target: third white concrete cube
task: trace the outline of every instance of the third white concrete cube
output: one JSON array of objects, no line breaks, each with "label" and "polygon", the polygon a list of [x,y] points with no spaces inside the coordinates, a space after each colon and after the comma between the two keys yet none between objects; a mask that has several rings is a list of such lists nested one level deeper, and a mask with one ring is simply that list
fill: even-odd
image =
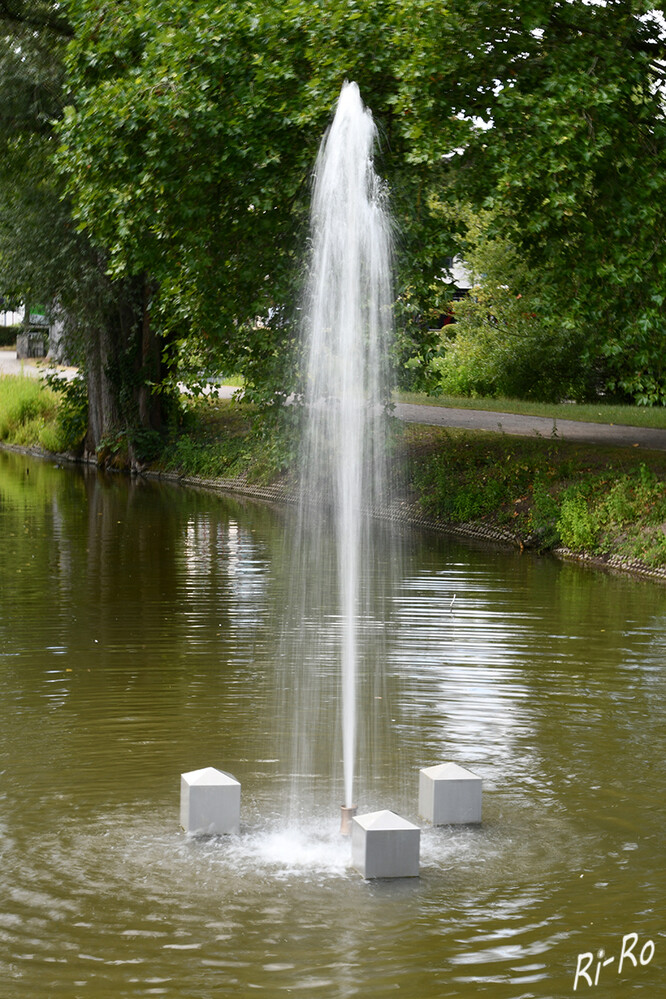
[{"label": "third white concrete cube", "polygon": [[180,824],[187,833],[202,835],[215,835],[238,832],[240,824],[240,807],[241,785],[233,776],[211,767],[181,774]]},{"label": "third white concrete cube", "polygon": [[419,814],[434,825],[453,824],[479,824],[482,819],[482,779],[464,768],[454,763],[446,763],[421,769],[419,777]]},{"label": "third white concrete cube", "polygon": [[352,821],[352,864],[364,878],[389,878],[414,877],[419,875],[420,828],[407,820],[388,810],[384,810],[354,817]]}]

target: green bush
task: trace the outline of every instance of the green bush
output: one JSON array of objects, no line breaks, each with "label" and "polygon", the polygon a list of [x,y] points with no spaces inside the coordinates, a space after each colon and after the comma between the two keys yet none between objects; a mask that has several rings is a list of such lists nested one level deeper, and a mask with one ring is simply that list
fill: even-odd
[{"label": "green bush", "polygon": [[81,445],[87,432],[88,414],[88,405],[86,385],[81,374],[69,380],[54,373],[46,377],[46,382],[59,401],[55,426],[50,428],[41,438],[42,445],[48,449],[56,452],[75,450]]},{"label": "green bush", "polygon": [[475,288],[469,296],[454,304],[455,324],[445,327],[440,356],[432,361],[432,366],[439,376],[441,392],[471,396],[507,396],[544,401],[556,401],[568,395],[577,394],[577,365],[574,360],[579,354],[574,336],[564,328],[540,315],[536,303],[505,286],[491,284]]},{"label": "green bush", "polygon": [[666,536],[663,531],[666,520],[666,484],[642,463],[639,468],[610,479],[607,474],[598,475],[565,490],[561,497],[558,530],[563,544],[574,551],[605,552],[613,551],[653,562],[666,554]]},{"label": "green bush", "polygon": [[566,495],[562,500],[558,522],[558,531],[563,545],[573,551],[583,551],[596,552],[598,539],[599,527],[598,520],[589,509],[586,499],[577,490],[570,495]]},{"label": "green bush", "polygon": [[537,469],[532,486],[532,506],[529,516],[529,524],[532,531],[535,544],[539,547],[544,548],[552,547],[561,540],[558,525],[560,510],[558,503],[552,491],[552,485],[546,474]]},{"label": "green bush", "polygon": [[9,325],[7,326],[0,326],[0,347],[8,347],[15,346],[16,342],[17,336],[21,329],[21,325]]}]

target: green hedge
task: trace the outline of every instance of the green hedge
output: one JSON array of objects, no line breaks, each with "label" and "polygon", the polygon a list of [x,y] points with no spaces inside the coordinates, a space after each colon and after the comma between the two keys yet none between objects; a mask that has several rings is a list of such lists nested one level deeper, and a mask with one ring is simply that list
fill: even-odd
[{"label": "green hedge", "polygon": [[15,325],[0,326],[0,347],[13,346],[16,344],[17,335],[22,328],[20,324]]}]

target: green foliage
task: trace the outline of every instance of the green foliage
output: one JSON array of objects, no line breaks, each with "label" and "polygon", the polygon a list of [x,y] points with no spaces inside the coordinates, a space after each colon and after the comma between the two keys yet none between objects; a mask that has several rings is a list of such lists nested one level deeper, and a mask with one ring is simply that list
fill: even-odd
[{"label": "green foliage", "polygon": [[[586,3],[576,0],[566,4],[534,2],[522,7],[467,3],[470,33],[462,43],[472,50],[494,128],[479,132],[468,147],[459,172],[466,196],[492,210],[496,228],[538,275],[542,313],[576,334],[572,343],[589,395],[599,390],[642,404],[663,404],[666,400],[666,332],[663,291],[666,274],[666,218],[665,208],[666,124],[663,112],[664,38],[659,19],[647,2]],[[474,45],[484,43],[484,55]]]},{"label": "green foliage", "polygon": [[189,402],[182,428],[173,438],[163,459],[165,469],[184,475],[208,478],[242,478],[249,482],[265,484],[288,474],[295,462],[297,418],[290,412],[262,415],[252,405],[204,399]]},{"label": "green foliage", "polygon": [[[616,477],[601,474],[570,486],[562,495],[558,525],[562,543],[573,551],[614,552],[651,561],[666,558],[666,483],[642,463],[637,469]],[[635,530],[635,524],[640,524],[640,530]]]},{"label": "green foliage", "polygon": [[165,445],[165,440],[159,432],[150,428],[135,426],[105,434],[101,439],[97,448],[96,457],[99,464],[105,467],[120,469],[140,467],[157,462],[162,455]]},{"label": "green foliage", "polygon": [[[149,330],[171,365],[183,360],[195,381],[218,367],[244,373],[249,398],[269,406],[294,386],[293,346],[307,236],[309,175],[344,78],[355,79],[380,128],[379,170],[388,181],[397,232],[397,367],[406,386],[433,388],[438,381],[465,391],[515,391],[540,397],[611,395],[649,405],[666,402],[666,333],[663,292],[666,275],[666,128],[662,106],[665,46],[658,20],[646,2],[616,0],[603,4],[533,0],[523,5],[457,0],[446,7],[417,0],[249,0],[70,1],[66,4],[41,0],[0,10],[5,32],[0,51],[0,284],[8,294],[59,302],[85,359],[91,394],[91,439],[105,433],[160,422],[147,401],[147,388],[178,377],[142,350],[142,334]],[[484,281],[483,300],[461,307],[456,340],[445,344],[430,329],[448,306],[449,289],[440,278],[447,259],[475,240],[472,206],[490,219],[487,244],[512,248],[501,279]],[[108,357],[121,385],[104,383]]]},{"label": "green foliage", "polygon": [[401,282],[395,310],[396,332],[394,351],[394,363],[399,387],[406,390],[421,390],[436,393],[441,386],[437,362],[441,349],[440,327],[445,316],[450,312],[453,289],[452,284],[444,278],[455,248],[460,245],[468,215],[455,200],[455,195],[447,186],[440,171],[428,181],[428,194],[418,191],[419,219],[418,228],[405,223],[404,231],[412,234],[408,250],[403,236],[402,244],[408,259],[401,272]]},{"label": "green foliage", "polygon": [[88,401],[85,383],[81,375],[69,380],[54,373],[47,376],[45,380],[52,391],[58,396],[59,402],[56,421],[57,427],[42,443],[51,451],[76,451],[80,449],[87,431],[88,421]]},{"label": "green foliage", "polygon": [[650,469],[633,452],[598,449],[555,440],[511,438],[507,436],[438,430],[412,426],[404,429],[411,483],[425,511],[434,518],[453,523],[478,521],[510,531],[522,546],[545,550],[561,544],[573,551],[605,556],[615,553],[653,565],[666,565],[666,460],[655,459]]},{"label": "green foliage", "polygon": [[10,325],[6,326],[0,326],[0,347],[8,347],[15,346],[17,336],[21,329],[21,325]]},{"label": "green foliage", "polygon": [[430,453],[422,460],[415,463],[412,474],[412,481],[420,495],[422,504],[428,513],[453,522],[482,519],[490,514],[504,522],[511,522],[515,506],[529,492],[541,450],[531,442],[498,444],[494,438],[480,439],[474,436],[459,436],[447,432],[442,435],[446,445],[436,453]]},{"label": "green foliage", "polygon": [[55,413],[56,401],[54,394],[43,386],[37,379],[24,376],[0,376],[0,439],[11,443],[28,445],[37,443],[39,432],[44,426],[47,419],[52,419]]},{"label": "green foliage", "polygon": [[[357,80],[381,132],[380,169],[389,181],[400,234],[401,287],[409,288],[409,303],[420,299],[452,248],[427,199],[442,177],[436,154],[426,155],[418,105],[420,73],[441,61],[428,33],[437,19],[427,4],[390,0],[323,3],[193,2],[116,3],[100,18],[97,0],[77,0],[69,5],[75,34],[66,59],[71,100],[60,126],[59,166],[73,202],[75,223],[108,251],[113,275],[150,273],[157,290],[152,308],[154,319],[167,336],[208,345],[219,365],[243,371],[249,395],[268,403],[276,389],[288,393],[293,375],[293,315],[300,299],[312,165],[344,78]],[[469,126],[450,116],[448,108],[438,123],[438,142],[457,139]],[[276,321],[256,323],[271,312]]]},{"label": "green foliage", "polygon": [[[533,543],[539,548],[548,549],[554,547],[560,540],[558,524],[560,511],[558,503],[553,492],[553,474],[552,467],[544,470],[536,467],[531,487],[531,496],[532,504],[528,517],[528,522],[532,535]],[[565,472],[561,465],[560,470],[560,476]]]},{"label": "green foliage", "polygon": [[466,212],[465,257],[467,265],[478,283],[467,297],[454,303],[452,309],[456,322],[442,330],[439,353],[431,364],[438,376],[440,391],[451,394],[498,396],[552,401],[584,394],[583,377],[578,360],[580,346],[576,333],[568,328],[566,319],[545,312],[541,303],[538,277],[524,265],[510,242],[494,233],[495,221],[491,212]]},{"label": "green foliage", "polygon": [[558,522],[559,535],[564,546],[579,552],[585,551],[592,552],[597,552],[599,524],[589,508],[585,498],[579,491],[575,491],[564,497],[561,504]]}]

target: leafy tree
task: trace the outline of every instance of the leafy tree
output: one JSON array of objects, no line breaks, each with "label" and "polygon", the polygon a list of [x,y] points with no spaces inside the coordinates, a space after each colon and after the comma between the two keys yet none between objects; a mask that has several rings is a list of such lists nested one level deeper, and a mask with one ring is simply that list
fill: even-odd
[{"label": "leafy tree", "polygon": [[666,45],[663,21],[649,4],[630,0],[610,0],[602,4],[571,1],[455,5],[463,20],[460,42],[478,82],[476,96],[468,88],[461,109],[492,122],[492,128],[478,130],[455,168],[461,190],[492,211],[496,233],[508,240],[539,277],[538,297],[543,314],[550,313],[571,341],[590,393],[600,391],[648,404],[666,402],[666,319],[664,312],[666,269],[666,129],[663,100],[666,65]]},{"label": "leafy tree", "polygon": [[[270,403],[291,389],[294,332],[303,270],[311,165],[344,78],[355,79],[380,128],[380,170],[390,185],[397,226],[398,287],[405,331],[400,344],[401,364],[412,354],[427,373],[439,343],[427,329],[446,306],[448,292],[440,277],[447,259],[467,240],[464,202],[491,210],[488,240],[510,245],[530,276],[529,290],[520,290],[517,270],[503,282],[529,299],[543,330],[557,330],[561,358],[574,354],[581,393],[603,390],[649,402],[663,401],[664,133],[661,92],[664,44],[658,22],[637,0],[499,3],[455,0],[445,9],[426,0],[249,0],[241,5],[230,0],[70,0],[66,3],[0,3],[0,17],[14,19],[3,49],[23,73],[53,74],[53,104],[40,120],[24,101],[0,178],[1,265],[7,292],[47,286],[76,320],[85,345],[92,411],[89,444],[95,447],[109,430],[161,425],[166,385],[189,366],[191,376],[226,367],[243,370],[254,398]],[[40,219],[48,250],[41,258],[28,247]],[[22,216],[26,224],[13,257],[8,242],[12,221]],[[517,358],[535,331],[528,321],[511,343]],[[52,263],[60,276],[46,281]],[[31,63],[27,51],[41,44]],[[493,127],[475,127],[477,117]]]},{"label": "leafy tree", "polygon": [[491,211],[476,212],[467,208],[462,211],[466,233],[461,242],[474,286],[469,295],[451,305],[456,324],[445,326],[441,332],[438,351],[431,364],[439,379],[438,388],[446,393],[470,395],[494,395],[551,400],[586,397],[590,390],[588,374],[578,360],[586,346],[578,330],[569,328],[560,315],[543,304],[541,274],[530,269],[511,243],[499,235],[496,219]]},{"label": "leafy tree", "polygon": [[[156,290],[155,315],[164,332],[171,331],[182,361],[195,339],[200,348],[209,345],[216,364],[240,368],[249,380],[249,391],[264,401],[289,390],[294,313],[298,304],[307,231],[310,174],[318,145],[345,77],[356,79],[381,128],[381,171],[390,179],[394,206],[401,223],[401,256],[413,261],[408,288],[441,268],[452,247],[443,236],[433,240],[427,190],[439,168],[411,157],[415,127],[411,119],[412,80],[410,52],[430,8],[424,3],[372,2],[253,2],[101,3],[96,0],[75,0],[70,7],[75,36],[68,50],[68,76],[72,99],[61,124],[61,162],[78,225],[109,252],[113,275],[150,273]],[[439,133],[459,131],[464,123],[444,120]]]},{"label": "leafy tree", "polygon": [[107,436],[136,425],[158,429],[162,421],[163,398],[153,395],[149,381],[159,381],[160,352],[152,351],[152,370],[146,371],[153,339],[146,335],[147,298],[144,286],[137,277],[110,279],[105,251],[75,229],[63,183],[54,168],[56,141],[53,128],[62,111],[66,83],[64,77],[64,47],[74,32],[57,3],[11,3],[0,4],[0,141],[3,147],[0,162],[0,281],[4,292],[25,302],[41,302],[55,307],[66,320],[70,353],[83,364],[88,390],[89,422],[86,446],[93,453]]}]

